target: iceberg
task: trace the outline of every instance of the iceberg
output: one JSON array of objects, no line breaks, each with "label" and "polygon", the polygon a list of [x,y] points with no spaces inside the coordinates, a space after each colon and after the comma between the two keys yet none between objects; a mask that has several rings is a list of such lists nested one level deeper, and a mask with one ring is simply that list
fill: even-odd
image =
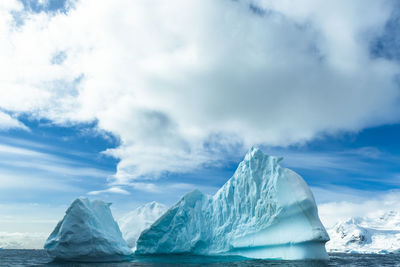
[{"label": "iceberg", "polygon": [[361,217],[351,218],[338,222],[332,227],[327,230],[331,238],[331,239],[326,246],[328,251],[333,252],[356,253],[378,253],[382,254],[387,253],[400,253],[400,213],[395,211],[379,213],[365,217]]},{"label": "iceberg", "polygon": [[92,262],[122,261],[129,259],[132,252],[127,245],[116,222],[113,218],[110,208],[111,203],[106,203],[100,200],[90,200],[86,198],[77,198],[67,210],[65,216],[58,224],[45,242],[44,248],[50,256],[58,260]]},{"label": "iceberg", "polygon": [[122,234],[128,245],[132,250],[136,250],[136,242],[138,238],[142,231],[146,229],[167,211],[167,206],[153,201],[153,202],[140,206],[127,214],[120,219],[118,221]]},{"label": "iceberg", "polygon": [[329,259],[325,249],[325,243],[330,239],[318,216],[317,207],[312,193],[303,179],[297,174],[291,170],[280,166],[282,158],[266,155],[260,150],[256,148],[251,148],[233,175],[214,196],[208,196],[196,190],[187,194],[146,230],[142,232],[137,242],[136,254],[150,254],[183,253],[209,255],[237,255],[252,258],[285,259]]}]

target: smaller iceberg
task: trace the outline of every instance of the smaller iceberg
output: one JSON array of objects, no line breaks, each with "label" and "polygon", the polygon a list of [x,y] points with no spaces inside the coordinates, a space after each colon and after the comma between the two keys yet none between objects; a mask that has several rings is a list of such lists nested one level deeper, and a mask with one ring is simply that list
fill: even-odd
[{"label": "smaller iceberg", "polygon": [[57,225],[46,241],[44,248],[50,256],[58,260],[89,262],[98,262],[121,261],[129,259],[132,252],[127,245],[116,222],[113,217],[110,208],[111,203],[106,203],[100,200],[90,200],[86,198],[77,198],[67,210],[65,216]]},{"label": "smaller iceberg", "polygon": [[132,250],[136,250],[136,243],[142,231],[148,228],[159,218],[167,211],[167,206],[154,201],[141,206],[128,213],[120,219],[118,221],[122,234],[128,245]]}]

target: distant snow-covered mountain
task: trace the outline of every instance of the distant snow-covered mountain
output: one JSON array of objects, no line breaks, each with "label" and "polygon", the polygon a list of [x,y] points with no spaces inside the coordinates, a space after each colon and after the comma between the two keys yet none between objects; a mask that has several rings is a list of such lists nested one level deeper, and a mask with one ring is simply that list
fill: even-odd
[{"label": "distant snow-covered mountain", "polygon": [[331,240],[326,244],[327,252],[334,252],[361,253],[400,253],[400,212],[390,211],[391,212],[382,213],[375,216],[351,218],[339,222],[332,227],[327,229],[329,235]]},{"label": "distant snow-covered mountain", "polygon": [[130,212],[121,218],[118,222],[123,236],[127,243],[130,248],[135,249],[136,247],[136,242],[140,235],[142,231],[146,229],[162,215],[166,212],[168,208],[164,205],[153,201],[144,205],[140,206],[134,210]]}]

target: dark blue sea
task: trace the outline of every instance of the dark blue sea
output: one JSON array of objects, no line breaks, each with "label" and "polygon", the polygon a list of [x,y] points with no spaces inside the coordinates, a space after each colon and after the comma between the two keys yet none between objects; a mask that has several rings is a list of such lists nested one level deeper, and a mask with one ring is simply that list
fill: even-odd
[{"label": "dark blue sea", "polygon": [[115,263],[79,263],[53,262],[44,250],[0,250],[0,266],[10,266],[14,267],[21,266],[44,266],[55,267],[59,266],[68,267],[92,267],[96,266],[113,267],[155,267],[186,266],[190,267],[199,266],[205,266],[212,267],[216,266],[249,267],[272,266],[367,266],[400,266],[400,254],[389,254],[385,255],[367,254],[342,254],[340,253],[330,254],[330,261],[290,261],[268,260],[256,260],[239,257],[225,256],[218,257],[198,256],[181,255],[177,256],[135,256],[131,262]]}]

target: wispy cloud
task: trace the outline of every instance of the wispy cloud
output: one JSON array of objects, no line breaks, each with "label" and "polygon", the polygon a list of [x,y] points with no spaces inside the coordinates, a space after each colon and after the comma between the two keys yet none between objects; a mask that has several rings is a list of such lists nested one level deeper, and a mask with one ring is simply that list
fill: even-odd
[{"label": "wispy cloud", "polygon": [[19,168],[19,172],[23,169],[30,171],[34,170],[39,171],[43,171],[56,176],[65,177],[72,176],[89,177],[87,178],[96,177],[105,179],[113,174],[112,172],[94,168],[65,164],[60,163],[54,164],[54,162],[48,162],[35,158],[28,162],[22,160],[18,162],[13,160],[0,159],[0,165],[3,169],[4,167],[11,168]]},{"label": "wispy cloud", "polygon": [[273,148],[272,153],[284,157],[282,164],[286,166],[290,166],[292,168],[304,169],[313,170],[319,170],[323,169],[328,170],[335,170],[356,171],[365,169],[366,163],[364,162],[362,157],[356,156],[349,151],[346,152],[342,151],[323,151],[325,152],[312,151],[300,152],[280,149],[275,151]]},{"label": "wispy cloud", "polygon": [[26,148],[12,145],[0,144],[0,164],[3,170],[17,170],[21,173],[24,169],[25,172],[34,171],[44,171],[49,175],[65,177],[66,176],[78,176],[95,177],[106,178],[112,174],[112,172],[103,170],[99,168],[93,168],[78,160],[72,160],[68,158],[49,153],[42,152],[37,148],[43,148],[38,145],[30,148]]},{"label": "wispy cloud", "polygon": [[[102,186],[113,173],[113,169],[104,169],[101,164],[97,164],[87,160],[88,158],[76,157],[62,151],[62,147],[53,147],[49,145],[44,145],[31,141],[24,142],[13,142],[0,144],[0,201],[12,202],[31,201],[34,199],[37,201],[51,201],[57,203],[64,201],[70,201],[74,198],[84,194],[93,188]],[[0,139],[0,141],[6,141],[10,139]]]},{"label": "wispy cloud", "polygon": [[93,191],[91,191],[86,194],[91,195],[97,195],[105,193],[121,194],[125,195],[129,195],[130,193],[127,191],[121,188],[117,187],[110,187],[112,188],[108,188],[103,190]]},{"label": "wispy cloud", "polygon": [[[390,179],[393,175],[393,170],[389,172],[386,168],[393,169],[400,161],[400,156],[382,151],[374,147],[361,147],[357,149],[345,148],[324,149],[323,151],[314,151],[309,149],[287,148],[288,149],[264,147],[266,153],[278,156],[283,156],[284,160],[280,163],[284,166],[298,170],[305,170],[312,171],[323,174],[330,173],[339,173],[342,175],[357,174],[357,177],[352,176],[355,180],[358,177],[364,177],[370,179],[376,179],[376,181]],[[337,177],[334,179],[330,176],[328,176],[331,182],[340,181],[342,177]]]},{"label": "wispy cloud", "polygon": [[14,147],[24,148],[26,147],[31,149],[44,150],[54,151],[55,147],[42,143],[32,141],[25,139],[18,138],[10,136],[0,136],[0,144],[9,146]]},{"label": "wispy cloud", "polygon": [[58,179],[50,175],[50,176],[41,177],[31,172],[14,173],[8,173],[3,170],[0,176],[0,191],[4,200],[7,195],[7,190],[13,189],[13,191],[8,191],[8,193],[16,194],[12,192],[15,190],[20,190],[21,193],[25,191],[29,191],[29,194],[40,192],[71,192],[78,192],[80,191],[78,187],[71,184],[71,181],[64,179]]}]

